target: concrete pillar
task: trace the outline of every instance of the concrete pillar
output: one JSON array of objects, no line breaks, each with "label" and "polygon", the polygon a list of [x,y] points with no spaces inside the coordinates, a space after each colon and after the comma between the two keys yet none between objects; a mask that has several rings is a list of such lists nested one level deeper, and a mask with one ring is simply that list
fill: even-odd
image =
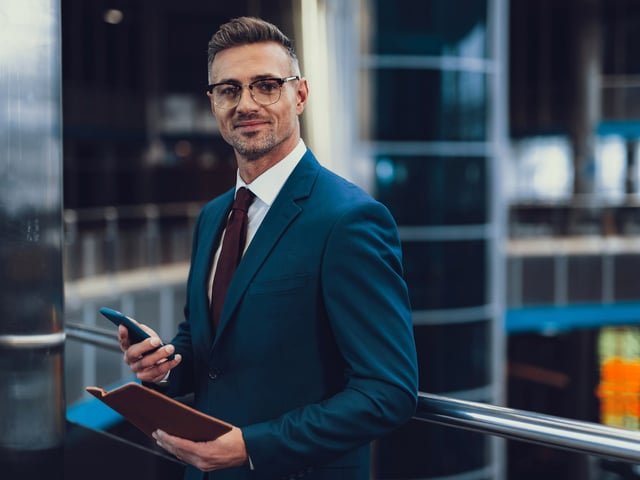
[{"label": "concrete pillar", "polygon": [[63,327],[62,222],[61,96],[60,91],[60,0],[0,0],[0,478],[62,478],[65,417],[63,370],[64,331]]}]

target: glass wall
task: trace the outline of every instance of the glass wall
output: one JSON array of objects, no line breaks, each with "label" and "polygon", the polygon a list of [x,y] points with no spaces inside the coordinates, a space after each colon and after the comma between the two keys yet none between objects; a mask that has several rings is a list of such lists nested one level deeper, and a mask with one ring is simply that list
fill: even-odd
[{"label": "glass wall", "polygon": [[[485,0],[466,2],[463,10],[458,3],[444,0],[410,1],[373,0],[363,3],[368,21],[361,22],[359,119],[358,141],[372,160],[373,194],[390,208],[400,227],[406,277],[409,285],[419,359],[421,391],[484,402],[500,403],[500,379],[496,359],[501,349],[501,301],[496,292],[501,277],[496,264],[501,214],[496,207],[497,164],[503,139],[500,123],[505,96],[497,90],[504,67],[504,53],[496,48],[496,37],[504,26],[500,14],[504,2]],[[376,478],[500,478],[501,448],[489,437],[427,424],[411,423],[400,432],[377,443]]]}]

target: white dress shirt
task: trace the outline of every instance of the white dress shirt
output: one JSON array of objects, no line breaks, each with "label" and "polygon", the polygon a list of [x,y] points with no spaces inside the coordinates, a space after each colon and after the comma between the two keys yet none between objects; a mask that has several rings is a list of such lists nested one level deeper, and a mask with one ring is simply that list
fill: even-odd
[{"label": "white dress shirt", "polygon": [[[236,191],[242,187],[248,188],[256,197],[250,206],[248,212],[248,225],[246,243],[244,248],[245,252],[280,191],[306,151],[306,146],[301,138],[295,148],[283,159],[264,172],[248,185],[242,180],[238,171],[236,177]],[[216,268],[221,249],[224,231],[213,259],[213,266],[209,280],[209,286],[208,293],[210,302],[211,289]]]}]

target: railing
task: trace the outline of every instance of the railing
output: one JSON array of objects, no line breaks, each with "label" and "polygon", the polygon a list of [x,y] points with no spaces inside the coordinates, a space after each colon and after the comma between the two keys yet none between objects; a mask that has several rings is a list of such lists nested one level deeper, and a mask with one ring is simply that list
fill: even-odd
[{"label": "railing", "polygon": [[166,204],[150,204],[114,207],[103,207],[64,211],[65,251],[65,276],[67,280],[74,280],[131,269],[156,266],[162,264],[185,261],[189,258],[192,230],[202,204],[193,202]]},{"label": "railing", "polygon": [[[415,419],[531,443],[634,463],[640,464],[640,433],[587,422],[583,422],[526,411],[511,409],[420,392]],[[67,247],[77,254],[68,256],[69,260],[79,262],[74,271],[78,277],[95,275],[100,266],[88,268],[83,253],[88,253],[87,258],[95,260],[94,248],[111,260],[120,258],[115,264],[121,267],[126,261],[122,260],[123,255],[131,254],[131,244],[126,242],[129,238],[121,231],[124,227],[133,237],[141,240],[140,249],[148,255],[150,250],[147,245],[157,245],[160,238],[167,238],[162,227],[166,220],[175,219],[166,226],[175,230],[176,222],[179,226],[177,234],[182,238],[176,243],[177,249],[166,248],[172,260],[179,258],[186,261],[186,255],[181,249],[187,242],[197,209],[195,205],[185,204],[157,210],[152,208],[124,210],[83,211],[79,216],[73,212],[65,212],[67,231]],[[113,329],[99,328],[76,322],[66,321],[66,334],[69,339],[119,352],[119,346]],[[83,227],[92,224],[95,228],[87,230],[91,233],[97,230],[96,234],[82,237]],[[161,254],[148,259],[153,263],[162,260]],[[83,244],[82,254],[78,255],[78,242]]]},{"label": "railing", "polygon": [[447,426],[466,429],[485,434],[490,434],[521,441],[634,463],[640,463],[640,433],[633,431],[527,411],[506,408],[475,402],[461,400],[424,393],[419,393],[418,409],[414,418]]},{"label": "railing", "polygon": [[116,337],[115,330],[111,330],[70,322],[66,322],[65,327],[67,339],[68,338],[110,350],[120,352],[119,344]]},{"label": "railing", "polygon": [[[633,431],[527,411],[456,399],[420,392],[415,419],[502,437],[592,455],[633,463],[640,463],[640,432]],[[119,352],[119,347],[112,330],[67,323],[67,337]]]}]

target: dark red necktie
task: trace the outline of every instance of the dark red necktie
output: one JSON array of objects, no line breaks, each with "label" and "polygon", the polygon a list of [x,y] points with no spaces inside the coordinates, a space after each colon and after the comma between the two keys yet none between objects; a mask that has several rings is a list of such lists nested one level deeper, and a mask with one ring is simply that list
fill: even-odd
[{"label": "dark red necktie", "polygon": [[246,238],[248,222],[248,210],[255,197],[248,189],[241,187],[237,192],[225,230],[221,251],[218,259],[211,291],[211,304],[210,308],[213,327],[215,333],[219,323],[224,301],[228,287],[243,254]]}]

